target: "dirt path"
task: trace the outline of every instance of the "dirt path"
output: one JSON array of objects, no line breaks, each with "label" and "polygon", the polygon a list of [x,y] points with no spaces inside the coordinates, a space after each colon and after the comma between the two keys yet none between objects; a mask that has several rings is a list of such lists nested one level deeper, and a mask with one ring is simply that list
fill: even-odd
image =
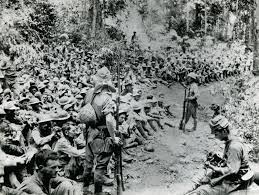
[{"label": "dirt path", "polygon": [[[141,147],[131,149],[135,156],[134,162],[130,164],[126,164],[124,173],[125,177],[126,189],[125,195],[130,194],[182,194],[188,184],[190,187],[191,178],[202,172],[202,163],[207,152],[219,147],[219,143],[214,139],[209,139],[210,131],[206,122],[206,113],[211,102],[216,102],[221,103],[225,100],[220,96],[214,97],[209,92],[208,87],[201,88],[201,95],[199,103],[200,103],[202,108],[199,112],[199,122],[197,131],[186,134],[178,130],[178,127],[182,111],[182,104],[184,92],[180,85],[174,85],[169,89],[163,86],[160,86],[152,92],[155,96],[161,93],[165,93],[165,101],[172,103],[172,112],[176,117],[173,121],[176,127],[172,128],[168,128],[155,134],[154,138],[151,142],[156,150],[153,153],[147,152]],[[189,126],[192,125],[190,120]]]}]

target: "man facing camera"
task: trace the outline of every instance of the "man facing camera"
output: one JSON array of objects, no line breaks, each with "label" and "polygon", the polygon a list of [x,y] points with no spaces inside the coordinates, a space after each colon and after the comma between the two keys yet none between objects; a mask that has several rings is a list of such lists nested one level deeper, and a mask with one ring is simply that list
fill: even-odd
[{"label": "man facing camera", "polygon": [[56,152],[54,152],[48,149],[44,149],[40,151],[35,155],[35,160],[37,168],[37,170],[33,175],[23,182],[19,188],[17,189],[21,192],[25,192],[29,194],[40,195],[80,195],[80,193],[73,185],[72,181],[64,178],[58,177],[57,176],[59,164],[58,156]]}]

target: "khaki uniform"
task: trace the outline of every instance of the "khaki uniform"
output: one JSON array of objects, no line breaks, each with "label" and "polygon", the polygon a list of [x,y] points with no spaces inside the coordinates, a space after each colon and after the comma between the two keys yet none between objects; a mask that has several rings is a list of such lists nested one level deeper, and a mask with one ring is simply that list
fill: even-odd
[{"label": "khaki uniform", "polygon": [[197,83],[192,83],[189,88],[188,95],[187,97],[195,97],[195,99],[189,100],[187,100],[187,108],[185,118],[185,125],[187,124],[191,116],[194,120],[194,125],[193,130],[196,130],[197,126],[197,107],[198,109],[197,97],[199,96],[199,92]]},{"label": "khaki uniform", "polygon": [[[89,126],[88,133],[86,149],[86,161],[84,173],[84,187],[88,187],[91,181],[91,176],[92,170],[94,166],[94,159],[96,163],[94,174],[94,183],[100,186],[104,183],[104,176],[107,171],[107,167],[114,150],[113,143],[108,131],[106,124],[106,116],[109,114],[114,112],[114,103],[111,96],[108,92],[102,92],[97,90],[94,94],[94,99],[93,97],[92,105],[96,113],[97,119],[97,125],[93,128]],[[97,190],[95,186],[95,191]],[[115,126],[115,119],[114,124]]]},{"label": "khaki uniform", "polygon": [[[186,119],[190,120],[188,119],[192,116],[195,120],[197,117],[197,106],[198,108],[197,98],[193,100],[189,100],[188,103],[187,112]],[[189,97],[195,96],[198,97],[199,95],[198,85],[196,83],[192,83],[190,86],[188,94],[188,98]]]},{"label": "khaki uniform", "polygon": [[45,186],[41,180],[40,181],[39,177],[37,173],[33,173],[35,174],[25,180],[17,190],[21,192],[25,192],[29,194],[46,195],[79,195],[81,194],[79,190],[75,188],[69,180],[66,180],[62,178],[56,177],[58,178],[53,179],[51,183],[53,187],[55,186],[56,188],[51,193],[51,186]]},{"label": "khaki uniform", "polygon": [[65,137],[61,138],[60,138],[55,145],[54,150],[56,152],[59,154],[59,159],[62,166],[63,171],[65,176],[71,179],[74,179],[83,172],[83,163],[82,163],[85,156],[85,149],[78,149],[75,147],[75,143],[73,146]]},{"label": "khaki uniform", "polygon": [[245,147],[243,143],[236,139],[232,139],[227,142],[226,143],[223,157],[226,161],[226,166],[222,168],[222,172],[225,174],[231,174],[225,178],[222,182],[217,185],[213,187],[209,184],[201,186],[194,191],[189,194],[191,195],[217,195],[228,194],[234,191],[242,189],[246,189],[252,182],[252,177],[250,180],[246,181],[242,181],[241,177],[250,170],[248,163],[248,155],[245,149]]}]

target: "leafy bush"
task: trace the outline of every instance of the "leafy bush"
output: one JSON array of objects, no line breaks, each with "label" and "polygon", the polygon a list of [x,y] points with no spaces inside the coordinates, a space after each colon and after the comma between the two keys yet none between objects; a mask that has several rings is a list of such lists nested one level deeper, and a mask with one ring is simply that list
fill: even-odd
[{"label": "leafy bush", "polygon": [[185,19],[182,19],[178,20],[174,27],[174,28],[179,36],[183,36],[186,35],[187,30],[186,21]]},{"label": "leafy bush", "polygon": [[28,25],[29,27],[30,28],[38,32],[40,38],[44,41],[53,37],[53,34],[56,21],[57,17],[57,14],[53,5],[52,5],[46,1],[38,1],[37,3],[33,3],[32,6],[35,12],[30,15],[31,19],[31,20]]},{"label": "leafy bush", "polygon": [[106,28],[107,34],[108,34],[110,39],[114,40],[119,41],[123,39],[124,39],[125,35],[122,31],[117,29],[117,28],[111,26],[107,26]]},{"label": "leafy bush", "polygon": [[124,0],[111,0],[107,1],[104,5],[104,13],[105,17],[112,16],[112,17],[116,17],[116,14],[120,11],[126,8],[126,1]]}]

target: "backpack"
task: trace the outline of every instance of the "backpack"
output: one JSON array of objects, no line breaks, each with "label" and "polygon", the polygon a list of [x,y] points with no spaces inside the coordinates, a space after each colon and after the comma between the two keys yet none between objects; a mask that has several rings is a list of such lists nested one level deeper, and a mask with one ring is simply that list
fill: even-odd
[{"label": "backpack", "polygon": [[95,110],[92,105],[92,104],[94,97],[95,97],[93,91],[88,97],[86,101],[85,100],[85,104],[79,111],[79,118],[80,122],[86,124],[87,127],[92,126],[90,127],[94,127],[95,126],[97,122],[97,118]]}]

